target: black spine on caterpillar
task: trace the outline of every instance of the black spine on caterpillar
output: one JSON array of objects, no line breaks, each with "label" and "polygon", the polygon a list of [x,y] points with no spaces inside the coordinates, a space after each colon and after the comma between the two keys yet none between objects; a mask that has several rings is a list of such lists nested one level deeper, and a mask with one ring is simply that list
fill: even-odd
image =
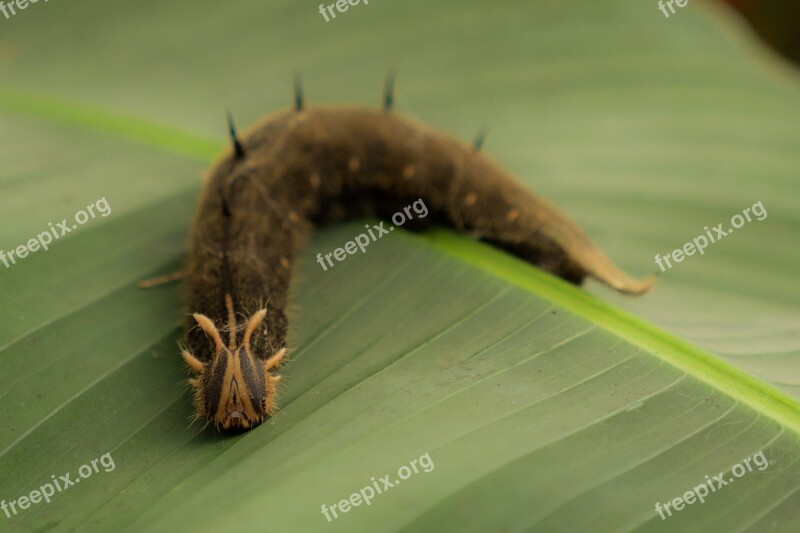
[{"label": "black spine on caterpillar", "polygon": [[656,280],[633,281],[590,243],[585,233],[556,208],[518,183],[512,176],[478,151],[482,140],[471,146],[392,111],[391,80],[388,81],[383,111],[356,107],[306,106],[298,83],[294,108],[271,115],[239,139],[231,123],[232,145],[209,171],[191,233],[186,275],[187,303],[192,314],[186,325],[184,360],[198,375],[189,382],[194,386],[197,416],[224,428],[250,428],[274,412],[277,377],[269,372],[285,358],[288,323],[286,312],[288,290],[296,254],[312,228],[345,219],[372,216],[388,218],[400,208],[422,198],[430,213],[424,222],[440,224],[492,244],[578,285],[588,275],[624,293],[639,294],[648,290]]}]

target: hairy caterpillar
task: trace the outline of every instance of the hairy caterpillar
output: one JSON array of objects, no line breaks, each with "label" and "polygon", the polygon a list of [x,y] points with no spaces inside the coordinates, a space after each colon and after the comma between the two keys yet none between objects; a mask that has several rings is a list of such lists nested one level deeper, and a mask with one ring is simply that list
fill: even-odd
[{"label": "hairy caterpillar", "polygon": [[288,288],[297,251],[312,228],[348,218],[390,216],[399,207],[423,198],[431,213],[423,222],[442,224],[492,244],[578,285],[588,275],[624,293],[641,294],[653,286],[654,278],[636,282],[614,266],[565,215],[515,181],[513,177],[479,152],[481,139],[472,147],[392,111],[392,82],[387,81],[383,111],[355,107],[305,106],[299,84],[295,85],[295,107],[273,114],[239,138],[229,117],[232,145],[210,168],[191,232],[185,282],[190,316],[187,320],[182,357],[196,376],[189,380],[195,391],[196,416],[225,429],[251,429],[274,412],[277,377],[271,371],[285,359],[288,323],[286,312]]}]

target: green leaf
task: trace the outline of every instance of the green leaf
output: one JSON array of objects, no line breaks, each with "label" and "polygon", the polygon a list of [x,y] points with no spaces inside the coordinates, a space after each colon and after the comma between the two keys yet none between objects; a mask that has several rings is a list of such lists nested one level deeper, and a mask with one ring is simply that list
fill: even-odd
[{"label": "green leaf", "polygon": [[[0,531],[148,531],[601,530],[797,530],[800,498],[800,376],[797,183],[800,108],[796,76],[750,43],[739,24],[714,8],[691,5],[665,20],[654,4],[621,0],[609,2],[370,2],[326,24],[313,5],[277,1],[136,3],[88,1],[37,3],[0,24],[0,249],[11,250],[103,197],[113,209],[7,268],[0,269],[0,498],[11,502],[109,452],[115,465],[8,519],[0,512]],[[231,108],[242,126],[290,102],[292,72],[303,69],[308,101],[378,103],[383,75],[392,66],[398,71],[398,107],[465,138],[490,122],[486,151],[572,215],[619,264],[638,274],[654,271],[653,255],[664,255],[760,200],[770,213],[663,273],[653,295],[627,300],[592,285],[585,292],[485,246],[441,230],[419,236],[398,232],[324,273],[312,259],[360,232],[360,221],[320,231],[307,243],[294,286],[291,363],[285,366],[280,412],[273,420],[243,435],[227,438],[187,422],[193,408],[176,346],[183,314],[178,284],[142,292],[135,282],[180,268],[202,170],[224,144],[224,111]],[[321,511],[415,460],[428,453],[433,465],[329,522]],[[662,521],[655,509],[721,473],[732,479],[737,464],[761,451],[768,462]]]}]

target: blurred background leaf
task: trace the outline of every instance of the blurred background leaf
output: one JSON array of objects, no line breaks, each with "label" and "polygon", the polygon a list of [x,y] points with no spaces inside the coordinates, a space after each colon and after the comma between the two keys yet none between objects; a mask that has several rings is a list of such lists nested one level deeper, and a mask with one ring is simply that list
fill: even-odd
[{"label": "blurred background leaf", "polygon": [[740,12],[764,41],[791,60],[800,64],[800,4],[778,0],[720,0],[729,4]]}]

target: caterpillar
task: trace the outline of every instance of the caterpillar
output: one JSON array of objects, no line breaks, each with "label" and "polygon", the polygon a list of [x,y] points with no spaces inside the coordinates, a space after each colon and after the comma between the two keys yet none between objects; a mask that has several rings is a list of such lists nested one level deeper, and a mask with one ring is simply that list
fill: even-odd
[{"label": "caterpillar", "polygon": [[517,182],[514,177],[480,152],[481,137],[471,146],[395,111],[392,78],[386,82],[382,110],[351,106],[305,105],[300,81],[295,83],[295,105],[269,116],[240,136],[228,114],[231,144],[212,165],[206,176],[190,235],[184,282],[188,309],[181,354],[191,373],[196,417],[225,430],[246,430],[259,424],[276,411],[277,367],[286,360],[288,321],[286,313],[288,288],[297,254],[311,229],[347,219],[370,217],[387,218],[400,207],[422,198],[431,215],[415,222],[419,228],[437,223],[498,247],[577,285],[589,276],[625,294],[643,294],[653,285],[655,277],[636,282],[615,266],[567,216]]}]

